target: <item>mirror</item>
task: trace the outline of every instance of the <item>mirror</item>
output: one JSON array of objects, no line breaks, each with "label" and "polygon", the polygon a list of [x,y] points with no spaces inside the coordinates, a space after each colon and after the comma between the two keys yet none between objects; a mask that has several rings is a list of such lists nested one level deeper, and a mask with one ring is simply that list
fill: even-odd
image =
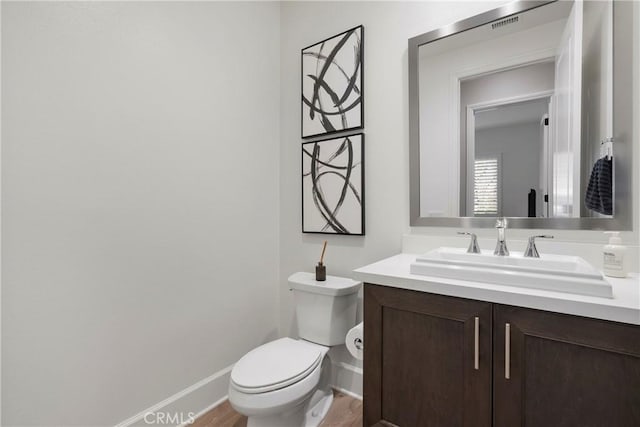
[{"label": "mirror", "polygon": [[[632,85],[632,5],[613,1],[579,1],[535,2],[516,2],[409,40],[409,68],[411,183],[411,225],[493,227],[496,217],[509,217],[512,225],[519,228],[631,229],[631,198],[632,142],[631,95],[622,89]],[[601,185],[610,177],[611,186]],[[592,174],[597,169],[599,182]]]}]

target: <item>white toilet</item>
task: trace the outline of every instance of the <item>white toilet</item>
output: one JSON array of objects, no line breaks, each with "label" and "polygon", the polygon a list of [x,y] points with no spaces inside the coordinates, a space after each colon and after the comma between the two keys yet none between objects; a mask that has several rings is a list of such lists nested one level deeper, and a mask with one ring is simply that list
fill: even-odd
[{"label": "white toilet", "polygon": [[229,402],[239,412],[249,417],[247,427],[317,427],[325,417],[333,400],[333,394],[330,386],[331,364],[327,354],[329,347],[344,344],[347,331],[355,325],[358,292],[361,282],[339,277],[327,276],[326,281],[317,282],[313,273],[298,272],[289,277],[289,284],[294,293],[299,339],[283,338],[265,344],[252,350],[240,359],[233,368],[229,388]]}]

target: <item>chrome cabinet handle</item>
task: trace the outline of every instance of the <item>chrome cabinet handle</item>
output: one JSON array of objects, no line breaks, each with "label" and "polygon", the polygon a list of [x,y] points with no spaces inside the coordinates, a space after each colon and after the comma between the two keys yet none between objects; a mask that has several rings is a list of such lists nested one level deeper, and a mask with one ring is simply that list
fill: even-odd
[{"label": "chrome cabinet handle", "polygon": [[510,324],[506,322],[505,327],[505,379],[510,379]]},{"label": "chrome cabinet handle", "polygon": [[474,368],[475,370],[479,370],[479,331],[480,321],[479,317],[475,317],[474,322],[475,320],[474,331]]}]

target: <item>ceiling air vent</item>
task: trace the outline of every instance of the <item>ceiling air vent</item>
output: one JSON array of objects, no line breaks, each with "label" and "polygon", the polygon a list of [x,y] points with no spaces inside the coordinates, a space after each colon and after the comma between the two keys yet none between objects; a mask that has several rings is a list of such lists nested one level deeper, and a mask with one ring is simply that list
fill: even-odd
[{"label": "ceiling air vent", "polygon": [[491,25],[493,30],[504,27],[504,26],[518,22],[519,18],[518,16],[513,16],[503,20],[495,22]]}]

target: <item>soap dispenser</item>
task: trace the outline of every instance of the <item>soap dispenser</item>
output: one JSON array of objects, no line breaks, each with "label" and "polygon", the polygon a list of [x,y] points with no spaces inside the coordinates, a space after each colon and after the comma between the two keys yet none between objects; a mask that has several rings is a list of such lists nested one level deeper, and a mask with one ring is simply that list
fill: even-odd
[{"label": "soap dispenser", "polygon": [[625,263],[625,259],[626,247],[621,244],[622,242],[618,232],[605,232],[605,234],[610,234],[609,243],[603,247],[603,271],[605,275],[612,277],[618,277],[623,278],[627,276],[627,267]]}]

